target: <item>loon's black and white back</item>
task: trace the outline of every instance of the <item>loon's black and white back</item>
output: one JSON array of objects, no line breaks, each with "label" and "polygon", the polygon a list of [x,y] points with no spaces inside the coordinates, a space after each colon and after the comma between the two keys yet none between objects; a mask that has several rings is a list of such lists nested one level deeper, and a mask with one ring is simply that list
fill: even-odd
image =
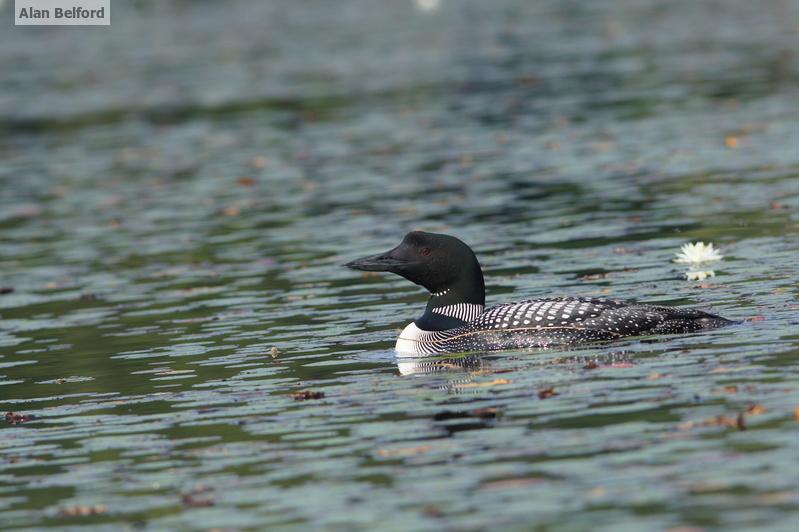
[{"label": "loon's black and white back", "polygon": [[515,302],[484,309],[485,293],[482,271],[474,253],[465,243],[453,236],[415,231],[407,234],[400,245],[385,253],[356,260],[347,264],[350,268],[368,271],[386,271],[396,273],[426,288],[431,294],[424,314],[405,328],[397,339],[396,350],[398,354],[407,356],[559,346],[648,334],[686,333],[716,328],[732,323],[724,318],[696,310],[647,305],[614,300],[585,298],[548,298]]}]

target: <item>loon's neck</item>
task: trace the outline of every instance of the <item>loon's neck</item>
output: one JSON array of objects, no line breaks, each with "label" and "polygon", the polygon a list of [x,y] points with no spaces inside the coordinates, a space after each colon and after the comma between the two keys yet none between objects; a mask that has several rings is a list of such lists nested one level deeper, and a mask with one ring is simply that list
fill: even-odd
[{"label": "loon's neck", "polygon": [[484,281],[481,269],[475,260],[475,267],[467,269],[459,279],[448,287],[436,292],[431,293],[424,314],[414,322],[420,329],[428,331],[437,331],[449,329],[461,326],[473,320],[483,312],[485,301],[485,294]]}]

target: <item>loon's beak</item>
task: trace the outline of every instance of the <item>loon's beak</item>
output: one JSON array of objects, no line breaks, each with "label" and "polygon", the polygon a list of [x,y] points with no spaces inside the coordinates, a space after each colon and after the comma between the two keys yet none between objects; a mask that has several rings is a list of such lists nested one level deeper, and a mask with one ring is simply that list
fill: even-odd
[{"label": "loon's beak", "polygon": [[389,272],[396,272],[397,268],[407,265],[408,261],[394,257],[392,254],[395,250],[371,256],[360,258],[347,263],[344,266],[352,269],[364,271]]}]

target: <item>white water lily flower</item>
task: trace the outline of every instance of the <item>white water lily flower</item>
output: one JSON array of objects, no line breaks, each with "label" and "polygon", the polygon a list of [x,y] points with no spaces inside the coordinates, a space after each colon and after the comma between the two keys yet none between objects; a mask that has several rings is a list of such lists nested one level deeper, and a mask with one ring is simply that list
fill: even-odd
[{"label": "white water lily flower", "polygon": [[687,280],[692,281],[700,281],[705,279],[709,277],[715,277],[715,272],[712,270],[699,271],[697,270],[691,270],[684,273]]},{"label": "white water lily flower", "polygon": [[696,242],[698,243],[687,243],[681,246],[680,252],[674,260],[675,263],[697,264],[703,262],[720,260],[724,257],[714,247],[712,243]]}]

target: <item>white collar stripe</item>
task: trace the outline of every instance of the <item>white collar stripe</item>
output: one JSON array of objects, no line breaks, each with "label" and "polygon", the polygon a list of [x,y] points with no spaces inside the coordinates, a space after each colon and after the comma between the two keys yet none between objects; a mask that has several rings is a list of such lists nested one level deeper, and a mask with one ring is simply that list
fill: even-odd
[{"label": "white collar stripe", "polygon": [[484,306],[482,305],[469,303],[460,303],[458,304],[450,305],[434,308],[432,312],[439,314],[458,319],[468,323],[472,321],[484,312]]}]

